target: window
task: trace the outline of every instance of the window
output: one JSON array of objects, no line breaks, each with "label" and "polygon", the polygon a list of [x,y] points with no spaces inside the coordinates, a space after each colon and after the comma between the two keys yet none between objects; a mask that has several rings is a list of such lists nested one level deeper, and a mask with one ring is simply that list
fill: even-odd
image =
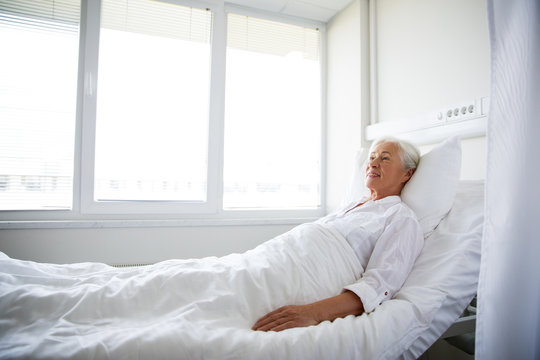
[{"label": "window", "polygon": [[[4,51],[0,59],[0,210],[6,220],[144,219],[195,218],[224,219],[238,217],[300,217],[321,214],[322,165],[321,36],[320,23],[311,24],[227,5],[219,1],[159,0],[101,0],[80,2],[73,0],[52,1],[45,0],[8,2],[0,0],[0,45]],[[50,209],[68,210],[61,212],[43,211]],[[16,212],[12,210],[43,210]]]},{"label": "window", "polygon": [[209,101],[212,17],[212,12],[167,3],[147,0],[103,0],[102,5],[99,50],[97,101],[97,122],[94,200],[173,200],[206,201],[207,178],[208,118]]},{"label": "window", "polygon": [[224,204],[225,208],[315,208],[320,205],[321,141],[321,87],[319,54],[320,36],[319,30],[235,14],[228,14],[225,125]]},{"label": "window", "polygon": [[78,1],[63,1],[59,3],[44,0],[22,1],[0,1],[0,47],[2,51],[0,58],[0,210],[70,209],[72,205],[73,185],[73,169],[76,114],[77,78],[80,9]]}]

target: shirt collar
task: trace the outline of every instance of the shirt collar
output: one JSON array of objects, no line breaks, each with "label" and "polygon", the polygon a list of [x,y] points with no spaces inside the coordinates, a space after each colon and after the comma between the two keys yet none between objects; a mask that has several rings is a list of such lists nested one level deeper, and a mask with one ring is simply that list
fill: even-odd
[{"label": "shirt collar", "polygon": [[358,206],[361,207],[367,204],[375,205],[396,204],[401,202],[401,199],[399,195],[391,195],[393,196],[388,196],[381,199],[375,200],[368,200],[370,196],[365,196],[360,199],[360,200],[352,202],[341,211],[344,212],[353,211],[357,208],[357,205],[362,203],[362,206]]},{"label": "shirt collar", "polygon": [[388,196],[381,199],[375,200],[370,200],[368,201],[369,197],[370,196],[365,196],[358,202],[355,203],[357,204],[360,202],[368,202],[372,202],[376,204],[395,203],[401,202],[401,199],[399,195],[390,195],[392,196]]}]

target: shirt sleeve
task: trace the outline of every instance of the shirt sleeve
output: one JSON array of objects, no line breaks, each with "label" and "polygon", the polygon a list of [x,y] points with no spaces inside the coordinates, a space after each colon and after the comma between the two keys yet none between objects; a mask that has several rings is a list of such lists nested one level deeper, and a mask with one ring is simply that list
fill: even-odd
[{"label": "shirt sleeve", "polygon": [[345,289],[353,292],[361,299],[365,312],[372,312],[380,303],[391,298],[401,287],[407,278],[423,246],[423,235],[419,224],[413,217],[403,217],[389,223],[377,241],[364,272],[361,277],[356,283],[346,286]]}]

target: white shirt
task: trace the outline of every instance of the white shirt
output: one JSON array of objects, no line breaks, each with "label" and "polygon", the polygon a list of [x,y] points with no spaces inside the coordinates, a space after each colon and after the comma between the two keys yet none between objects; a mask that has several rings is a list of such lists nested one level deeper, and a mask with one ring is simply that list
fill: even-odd
[{"label": "white shirt", "polygon": [[353,203],[342,210],[328,215],[318,220],[317,223],[334,228],[346,238],[358,257],[363,268],[363,273],[356,283],[346,286],[345,289],[352,291],[360,298],[367,313],[373,311],[380,303],[391,298],[401,288],[412,268],[415,261],[423,246],[424,240],[421,228],[413,211],[402,202],[400,196],[389,196],[379,200],[366,202],[362,205],[348,211],[359,203]]}]

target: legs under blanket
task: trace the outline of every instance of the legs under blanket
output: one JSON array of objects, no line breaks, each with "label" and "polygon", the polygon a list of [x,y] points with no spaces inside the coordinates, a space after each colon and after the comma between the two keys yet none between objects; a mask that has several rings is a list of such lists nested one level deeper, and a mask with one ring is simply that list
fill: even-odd
[{"label": "legs under blanket", "polygon": [[277,354],[285,355],[284,349],[275,348],[274,338],[281,338],[283,334],[254,332],[249,329],[259,317],[282,305],[307,303],[338,294],[344,285],[354,282],[363,270],[346,241],[336,232],[316,224],[304,224],[243,254],[234,254],[220,258],[210,258],[187,260],[171,260],[145,267],[124,269],[117,269],[101,264],[52,265],[0,258],[0,358],[178,358],[182,359],[215,358],[275,358]]}]

